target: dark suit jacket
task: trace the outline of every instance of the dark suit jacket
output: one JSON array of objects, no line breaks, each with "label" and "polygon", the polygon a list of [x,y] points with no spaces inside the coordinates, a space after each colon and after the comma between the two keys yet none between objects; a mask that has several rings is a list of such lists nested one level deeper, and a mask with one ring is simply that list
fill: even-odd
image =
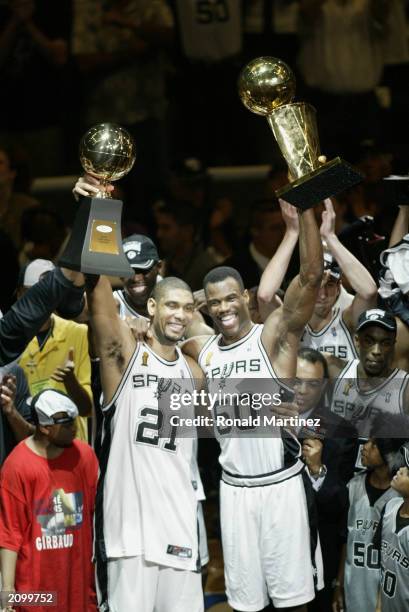
[{"label": "dark suit jacket", "polygon": [[245,288],[249,289],[259,285],[262,272],[250,253],[248,246],[246,246],[242,251],[231,256],[223,262],[223,265],[232,267],[239,271],[243,279]]},{"label": "dark suit jacket", "polygon": [[[342,542],[340,535],[340,529],[348,503],[347,483],[353,475],[357,452],[359,444],[356,430],[345,420],[325,410],[314,410],[309,418],[321,418],[321,427],[318,433],[323,443],[322,462],[327,468],[327,474],[319,491],[315,493],[315,497],[318,515],[318,525],[323,559],[325,588],[317,594],[316,599],[308,607],[309,612],[327,612],[331,611],[332,591],[331,583],[337,574]],[[300,442],[308,436],[308,432],[302,431]]]}]

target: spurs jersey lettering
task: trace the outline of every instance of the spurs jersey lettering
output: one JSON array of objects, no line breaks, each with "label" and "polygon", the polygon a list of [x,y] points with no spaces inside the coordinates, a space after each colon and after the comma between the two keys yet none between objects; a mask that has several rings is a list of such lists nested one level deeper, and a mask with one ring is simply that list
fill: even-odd
[{"label": "spurs jersey lettering", "polygon": [[[206,375],[209,393],[230,392],[237,392],[238,395],[259,393],[262,382],[271,380],[268,389],[269,394],[279,393],[281,387],[261,341],[262,325],[254,325],[245,337],[230,345],[225,346],[221,345],[222,335],[212,336],[207,342],[200,353],[198,362]],[[219,461],[223,469],[223,480],[230,483],[229,477],[245,478],[247,476],[254,481],[254,477],[273,477],[277,473],[284,477],[285,470],[290,470],[289,475],[294,475],[301,471],[303,464],[299,461],[300,447],[296,439],[280,438],[281,429],[272,427],[272,437],[251,437],[251,427],[243,437],[228,435],[216,427],[215,432],[221,447]],[[213,410],[213,420],[217,422],[217,417],[225,412],[225,407],[216,405]],[[240,418],[247,417],[240,407]],[[228,379],[228,389],[224,386]],[[251,412],[251,408],[246,407],[247,412]]]},{"label": "spurs jersey lettering", "polygon": [[177,0],[177,12],[183,47],[185,54],[189,59],[199,61],[216,62],[238,54],[241,49],[241,6],[237,0]]},{"label": "spurs jersey lettering", "polygon": [[403,502],[401,498],[396,498],[389,501],[386,507],[382,523],[381,560],[381,590],[382,612],[401,612],[409,610],[409,525],[405,526],[397,532],[397,516],[400,508]]},{"label": "spurs jersey lettering", "polygon": [[120,318],[124,320],[128,317],[139,318],[143,318],[147,320],[149,319],[141,315],[134,310],[132,306],[126,298],[123,290],[117,290],[112,293],[118,305],[119,309],[119,314]]},{"label": "spurs jersey lettering", "polygon": [[380,520],[382,509],[388,501],[398,494],[392,489],[387,489],[372,507],[370,504],[365,485],[367,473],[356,475],[348,484],[349,494],[348,535],[344,585],[346,605],[347,610],[353,611],[362,609],[362,603],[365,602],[365,612],[375,612],[380,578],[381,574],[379,552],[372,543],[375,532]]},{"label": "spurs jersey lettering", "polygon": [[335,383],[331,405],[331,411],[349,421],[353,422],[360,436],[364,438],[369,437],[373,420],[379,412],[391,414],[399,414],[403,412],[403,406],[404,392],[408,382],[409,374],[403,370],[394,369],[387,378],[379,379],[379,384],[367,391],[360,388],[357,376],[357,371],[359,360],[357,359],[346,364]]},{"label": "spurs jersey lettering", "polygon": [[198,562],[197,510],[197,494],[193,486],[194,442],[193,438],[177,438],[177,428],[166,429],[165,421],[159,400],[162,388],[176,392],[192,394],[194,383],[188,364],[177,347],[177,360],[169,362],[158,356],[146,344],[139,344],[131,360],[112,401],[105,407],[104,432],[100,462],[100,479],[98,485],[96,519],[97,545],[104,539],[106,557],[113,558],[143,555],[146,561],[165,566],[188,570],[196,570]]},{"label": "spurs jersey lettering", "polygon": [[322,352],[326,352],[339,358],[349,361],[358,357],[352,336],[342,318],[342,314],[347,307],[351,304],[353,297],[342,288],[339,297],[333,308],[331,321],[321,330],[316,332],[307,324],[300,342],[301,347],[312,348]]}]

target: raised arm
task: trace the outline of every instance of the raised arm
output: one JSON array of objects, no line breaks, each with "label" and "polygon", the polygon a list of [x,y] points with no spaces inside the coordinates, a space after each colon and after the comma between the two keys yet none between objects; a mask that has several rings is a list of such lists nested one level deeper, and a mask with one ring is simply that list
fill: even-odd
[{"label": "raised arm", "polygon": [[5,365],[16,359],[24,350],[29,342],[49,317],[56,309],[64,318],[73,318],[79,315],[84,305],[83,295],[84,291],[83,278],[81,274],[69,270],[56,268],[47,274],[37,283],[32,287],[17,301],[0,321],[0,365]]},{"label": "raised arm", "polygon": [[274,304],[277,309],[281,304],[276,295],[281,286],[288,268],[294,250],[298,241],[299,231],[298,213],[295,207],[283,200],[279,200],[283,218],[286,225],[286,231],[282,241],[264,271],[261,277],[257,293],[257,299],[260,304]]},{"label": "raised arm", "polygon": [[335,226],[336,216],[331,199],[326,199],[324,203],[325,205],[325,210],[322,214],[322,223],[320,229],[321,236],[325,241],[331,253],[336,260],[348,281],[355,292],[354,298],[351,304],[343,313],[343,318],[349,329],[353,334],[359,316],[362,312],[375,306],[377,299],[377,285],[369,272],[363,265],[339,240],[335,233]]},{"label": "raised arm", "polygon": [[300,259],[300,271],[298,276],[292,281],[285,294],[283,305],[271,314],[265,322],[261,338],[273,366],[278,376],[283,377],[293,376],[295,372],[298,345],[305,326],[311,318],[323,275],[323,255],[321,239],[313,208],[299,213],[300,235],[299,243]]},{"label": "raised arm", "polygon": [[108,278],[103,276],[98,277],[92,276],[86,276],[86,282],[88,306],[90,315],[90,322],[93,333],[94,344],[97,354],[100,359],[101,373],[101,380],[105,403],[109,403],[113,396],[121,380],[136,347],[136,342],[130,329],[119,317],[116,304]]},{"label": "raised arm", "polygon": [[399,206],[399,211],[392,230],[389,242],[389,247],[392,247],[399,243],[408,232],[409,234],[409,206]]}]

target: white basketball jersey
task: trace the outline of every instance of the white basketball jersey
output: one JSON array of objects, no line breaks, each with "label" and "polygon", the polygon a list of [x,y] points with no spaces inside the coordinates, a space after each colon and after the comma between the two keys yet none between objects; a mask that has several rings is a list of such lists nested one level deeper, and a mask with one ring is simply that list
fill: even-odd
[{"label": "white basketball jersey", "polygon": [[188,570],[196,570],[198,566],[197,495],[192,482],[193,467],[195,459],[194,441],[191,437],[178,438],[176,427],[167,427],[163,412],[160,406],[161,389],[177,393],[193,393],[194,383],[188,364],[177,347],[177,360],[169,362],[158,356],[146,344],[139,344],[131,360],[112,401],[104,409],[105,416],[101,458],[101,476],[104,480],[102,505],[103,511],[103,525],[106,554],[108,558],[128,557],[143,555],[146,561],[165,566]]},{"label": "white basketball jersey", "polygon": [[130,302],[126,299],[125,295],[124,290],[116,290],[112,293],[118,305],[119,309],[119,315],[122,320],[126,319],[127,317],[142,318],[148,320],[148,318],[141,315],[133,308]]},{"label": "white basketball jersey", "polygon": [[401,612],[409,610],[409,525],[405,526],[397,532],[397,516],[403,501],[400,497],[388,501],[383,518],[381,549],[381,565],[382,575],[381,584],[382,612]]},{"label": "white basketball jersey", "polygon": [[236,0],[220,0],[203,2],[199,0],[177,0],[177,13],[183,48],[186,56],[190,59],[200,61],[216,62],[238,54],[241,49],[241,4]]},{"label": "white basketball jersey", "polygon": [[[203,348],[199,356],[199,363],[207,377],[209,392],[216,394],[223,389],[227,392],[235,391],[239,394],[253,394],[266,390],[264,382],[268,383],[268,394],[278,393],[282,386],[279,382],[261,341],[262,325],[254,325],[246,336],[234,343],[226,346],[221,344],[222,335],[211,336]],[[299,472],[302,465],[297,460],[300,451],[298,443],[292,444],[292,457],[288,458],[285,451],[288,447],[284,445],[280,427],[271,427],[271,437],[251,437],[251,426],[246,433],[245,437],[231,434],[223,428],[216,428],[215,433],[221,447],[221,454],[219,460],[224,472],[223,477],[229,476],[243,478],[267,477],[282,471],[295,464]],[[248,406],[244,408],[240,405],[234,405],[234,412],[238,411],[242,419],[246,417],[250,411]],[[218,415],[226,413],[226,407],[217,404],[213,411],[213,419],[216,420]]]},{"label": "white basketball jersey", "polygon": [[358,357],[358,355],[351,335],[347,327],[342,318],[343,311],[349,306],[354,298],[341,287],[341,292],[339,297],[333,308],[331,321],[321,330],[316,332],[312,330],[309,324],[307,324],[300,342],[301,347],[306,347],[311,348],[334,355],[336,357],[349,361]]},{"label": "white basketball jersey", "polygon": [[331,405],[331,411],[354,424],[362,438],[369,438],[373,420],[378,413],[399,414],[403,413],[403,404],[404,392],[409,378],[409,374],[403,370],[394,369],[387,378],[379,379],[379,384],[369,390],[362,390],[359,386],[359,382],[357,378],[358,359],[348,362],[335,383]]},{"label": "white basketball jersey", "polygon": [[377,500],[373,506],[370,505],[365,485],[367,473],[356,475],[348,484],[349,494],[348,534],[344,584],[346,605],[348,611],[362,610],[363,604],[365,612],[375,612],[380,578],[380,561],[378,551],[373,544],[373,538],[381,516],[382,509],[389,500],[398,494],[392,489],[386,490]]}]

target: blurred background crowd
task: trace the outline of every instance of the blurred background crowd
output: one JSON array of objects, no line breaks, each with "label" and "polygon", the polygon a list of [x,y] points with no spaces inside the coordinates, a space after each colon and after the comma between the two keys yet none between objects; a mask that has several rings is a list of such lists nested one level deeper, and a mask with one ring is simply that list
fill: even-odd
[{"label": "blurred background crowd", "polygon": [[[341,195],[336,202],[338,231],[346,232],[356,220],[370,214],[373,224],[352,232],[364,233],[368,250],[381,248],[382,237],[389,233],[394,215],[383,199],[378,180],[392,173],[407,173],[409,154],[406,147],[409,127],[407,123],[409,58],[407,47],[406,0],[58,0],[12,0],[0,2],[0,67],[2,94],[0,101],[0,249],[3,262],[7,260],[0,306],[4,312],[13,301],[19,266],[39,257],[55,261],[66,237],[75,211],[67,183],[57,178],[81,173],[77,147],[83,133],[96,122],[116,122],[129,130],[136,140],[137,160],[132,172],[117,187],[117,194],[124,202],[124,237],[136,231],[155,236],[168,268],[191,283],[194,290],[200,288],[204,269],[229,258],[242,271],[238,260],[248,258],[242,247],[252,241],[263,256],[270,259],[285,230],[272,190],[288,182],[286,169],[266,121],[244,109],[237,94],[237,77],[246,62],[262,54],[283,58],[297,74],[297,99],[311,102],[317,109],[322,151],[330,158],[339,154],[363,170],[366,177],[362,185]],[[259,275],[255,267],[251,285],[255,285]],[[368,261],[378,259],[367,253]]]}]

